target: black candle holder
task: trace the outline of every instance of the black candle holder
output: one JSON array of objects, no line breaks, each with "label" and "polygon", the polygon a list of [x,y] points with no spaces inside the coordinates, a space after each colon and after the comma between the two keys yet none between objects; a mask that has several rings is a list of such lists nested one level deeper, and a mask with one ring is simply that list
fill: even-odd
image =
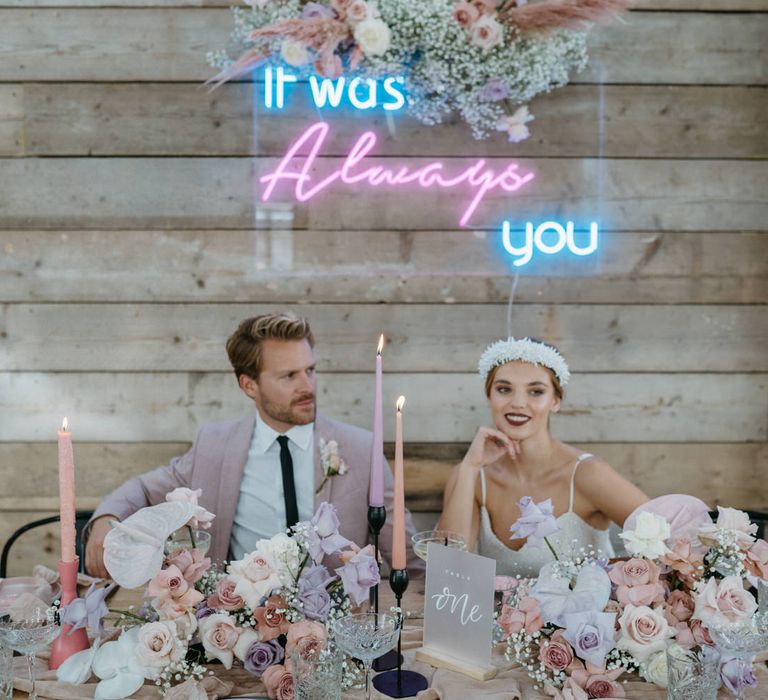
[{"label": "black candle holder", "polygon": [[[376,562],[380,571],[379,556],[379,535],[386,521],[386,509],[382,506],[369,506],[368,511],[368,518],[369,528],[373,538]],[[373,669],[378,672],[397,668],[399,656],[396,652],[390,651],[375,659],[373,663]],[[378,616],[379,610],[379,584],[371,588],[371,602],[375,612]]]},{"label": "black candle holder", "polygon": [[412,697],[429,686],[425,676],[417,672],[402,669],[402,656],[401,651],[403,622],[404,616],[402,610],[402,597],[408,586],[409,580],[407,569],[393,569],[390,573],[390,586],[396,597],[396,605],[400,609],[399,616],[400,631],[397,648],[398,662],[395,669],[389,670],[374,677],[373,684],[378,691],[390,697],[397,698]]}]

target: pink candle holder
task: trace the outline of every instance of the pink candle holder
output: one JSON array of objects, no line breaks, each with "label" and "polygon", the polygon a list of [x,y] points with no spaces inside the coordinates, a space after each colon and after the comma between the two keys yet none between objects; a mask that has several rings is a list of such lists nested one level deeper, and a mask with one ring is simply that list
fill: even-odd
[{"label": "pink candle holder", "polygon": [[[72,655],[90,647],[86,629],[80,628],[70,634],[71,626],[63,624],[61,633],[52,644],[48,669],[55,670]],[[60,576],[61,590],[60,598],[62,608],[77,597],[77,576],[79,565],[79,557],[75,557],[75,561],[69,562],[59,561],[58,568]]]}]

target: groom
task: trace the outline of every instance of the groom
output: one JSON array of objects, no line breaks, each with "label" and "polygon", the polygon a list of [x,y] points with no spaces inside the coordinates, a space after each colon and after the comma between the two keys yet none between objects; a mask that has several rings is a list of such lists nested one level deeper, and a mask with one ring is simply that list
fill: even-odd
[{"label": "groom", "polygon": [[[163,502],[166,494],[178,486],[203,490],[198,504],[217,515],[211,527],[212,542],[208,553],[213,560],[237,559],[255,548],[257,540],[270,537],[298,521],[310,519],[320,502],[329,501],[337,508],[341,534],[362,547],[368,540],[367,510],[372,441],[371,433],[315,413],[316,377],[313,336],[307,321],[292,314],[266,314],[244,320],[227,342],[226,348],[241,390],[254,402],[257,411],[239,420],[202,425],[190,450],[167,465],[134,478],[108,495],[95,511],[87,529],[86,568],[91,575],[108,576],[103,561],[103,542],[113,520],[122,520],[143,507]],[[387,519],[378,541],[384,558],[391,562],[393,480],[388,464],[384,469]],[[349,469],[324,481],[324,460],[319,443],[336,441],[338,456]],[[424,565],[409,548],[407,566],[412,576],[423,576]],[[414,533],[410,514],[406,513],[406,540]]]}]

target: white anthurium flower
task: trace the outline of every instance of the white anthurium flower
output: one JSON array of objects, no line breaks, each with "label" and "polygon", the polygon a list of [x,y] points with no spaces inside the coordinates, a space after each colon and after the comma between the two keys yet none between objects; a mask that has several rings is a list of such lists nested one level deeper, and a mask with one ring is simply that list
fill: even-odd
[{"label": "white anthurium flower", "polygon": [[74,654],[61,664],[56,671],[56,677],[58,681],[68,683],[80,685],[86,683],[90,678],[92,674],[92,665],[96,654],[101,644],[101,638],[97,637],[91,647]]},{"label": "white anthurium flower", "polygon": [[94,700],[120,700],[133,694],[144,684],[145,673],[135,654],[140,627],[135,627],[123,632],[117,641],[104,643],[98,650],[93,661],[93,673],[101,679],[96,688]]}]

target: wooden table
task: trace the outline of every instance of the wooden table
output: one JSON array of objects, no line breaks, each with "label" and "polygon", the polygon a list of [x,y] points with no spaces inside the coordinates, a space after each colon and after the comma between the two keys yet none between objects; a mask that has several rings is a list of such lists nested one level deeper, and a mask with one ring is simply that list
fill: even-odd
[{"label": "wooden table", "polygon": [[[509,700],[512,696],[508,691],[518,685],[521,700],[544,700],[550,696],[534,689],[534,683],[518,664],[505,660],[501,651],[494,655],[494,664],[500,669],[497,678],[483,685],[445,669],[437,669],[415,661],[413,657],[414,650],[421,646],[422,624],[421,619],[408,619],[404,629],[403,645],[407,667],[422,673],[440,687],[452,686],[453,690],[445,697],[438,696],[431,688],[419,694],[417,700],[464,700],[476,696],[481,689],[486,692],[493,687],[499,687],[499,694],[486,696],[488,700]],[[55,676],[54,672],[41,670],[45,664],[41,660],[38,677],[38,694],[40,698],[56,698],[70,700],[87,700],[93,698],[95,683],[67,687],[68,694],[50,693]],[[259,680],[252,677],[241,668],[234,668],[229,672],[216,665],[217,675],[235,683],[235,692],[258,695],[264,689]],[[633,678],[625,684],[626,697],[632,700],[667,700],[665,690]],[[141,591],[126,591],[120,590],[109,600],[110,608],[123,609],[141,604]],[[762,661],[756,665],[759,681],[758,687],[748,691],[747,696],[750,700],[764,700],[768,695],[768,670]],[[421,608],[423,597],[423,585],[415,584],[406,594],[404,601],[404,610],[417,610]],[[155,700],[160,697],[153,685],[147,684],[136,694],[130,697],[142,700]],[[388,611],[394,601],[389,590],[381,592],[380,611]],[[343,700],[361,700],[364,696],[363,691],[356,689],[343,694]],[[718,695],[718,700],[726,700],[733,697],[722,689]],[[14,700],[28,697],[26,692],[14,690]],[[379,700],[387,698],[374,690],[371,696]],[[18,658],[19,668],[26,668],[26,664]]]}]

